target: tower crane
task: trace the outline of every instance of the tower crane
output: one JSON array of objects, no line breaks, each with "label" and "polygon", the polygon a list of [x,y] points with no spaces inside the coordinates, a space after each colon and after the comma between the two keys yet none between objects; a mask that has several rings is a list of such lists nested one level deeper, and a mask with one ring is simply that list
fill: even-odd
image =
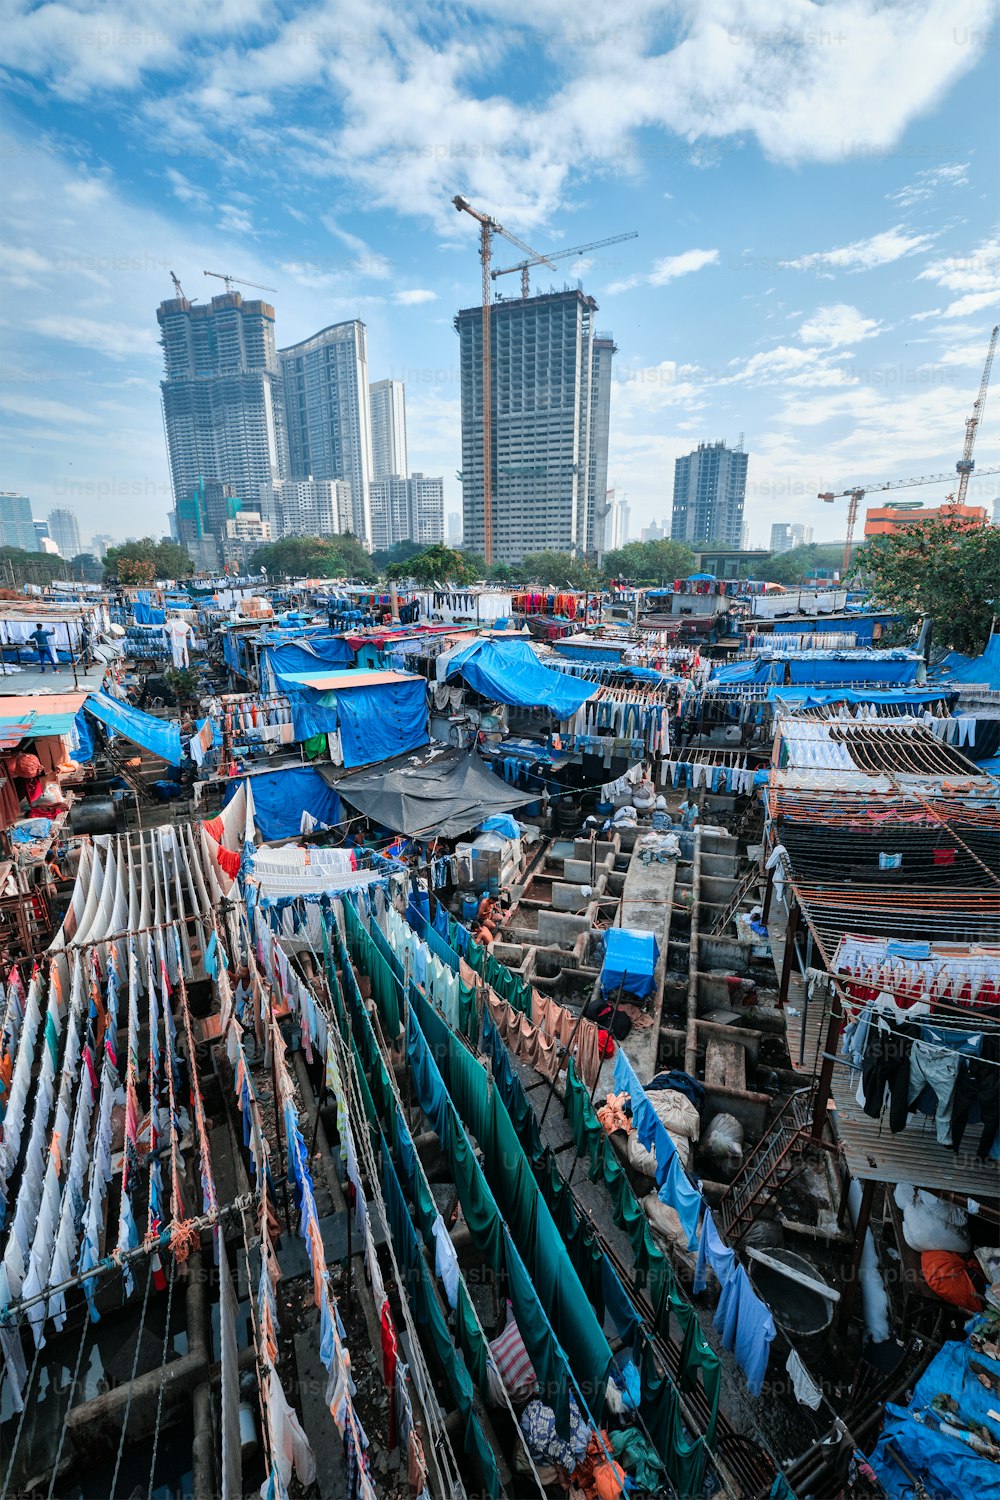
[{"label": "tower crane", "polygon": [[993,328],[983,371],[980,388],[970,417],[966,419],[966,435],[962,458],[956,463],[956,470],[960,477],[956,504],[961,505],[965,502],[969,480],[974,469],[973,450],[985,403],[993,359],[1000,330],[1000,324]]},{"label": "tower crane", "polygon": [[187,300],[181,284],[178,278],[174,272],[170,271],[169,273],[178,298],[182,300]]},{"label": "tower crane", "polygon": [[256,289],[273,292],[277,289],[259,284],[224,273],[218,273],[206,270],[202,274],[224,281],[227,293],[232,292],[234,283],[240,285],[252,287]]},{"label": "tower crane", "polygon": [[451,200],[457,211],[467,213],[480,224],[480,256],[482,271],[482,388],[484,539],[483,555],[487,566],[492,563],[492,375],[491,349],[491,298],[490,289],[493,234],[499,234],[511,242],[535,263],[553,264],[549,257],[541,255],[499,223],[497,219],[476,209],[465,196],[457,195]]},{"label": "tower crane", "polygon": [[579,256],[587,252],[639,237],[637,231],[630,231],[572,248],[553,252],[548,256],[523,261],[507,267],[494,269],[490,273],[493,280],[500,276],[520,271],[521,275],[521,295],[526,298],[529,294],[529,269],[543,261],[550,264],[555,260]]},{"label": "tower crane", "polygon": [[[947,473],[928,476],[922,476],[865,487],[860,487],[841,492],[819,492],[818,498],[831,504],[838,498],[848,498],[847,531],[841,571],[846,572],[849,566],[854,531],[859,505],[866,494],[946,482],[950,480],[952,476]],[[1000,465],[981,470],[983,474],[1000,473]]]}]

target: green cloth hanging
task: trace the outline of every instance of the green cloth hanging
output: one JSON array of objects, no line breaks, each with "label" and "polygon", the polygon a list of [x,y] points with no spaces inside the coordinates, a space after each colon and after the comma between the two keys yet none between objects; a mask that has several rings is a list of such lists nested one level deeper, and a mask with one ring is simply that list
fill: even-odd
[{"label": "green cloth hanging", "polygon": [[477,1319],[465,1281],[460,1278],[455,1316],[457,1337],[467,1366],[473,1379],[481,1392],[485,1393],[488,1389],[487,1365],[488,1361],[488,1345]]},{"label": "green cloth hanging", "polygon": [[629,1474],[633,1476],[640,1490],[655,1492],[661,1488],[665,1467],[652,1444],[638,1428],[628,1427],[612,1431],[608,1434],[611,1451]]},{"label": "green cloth hanging", "polygon": [[459,1005],[458,1009],[460,1030],[475,1046],[478,1042],[479,1032],[479,1020],[475,986],[460,980],[459,991]]},{"label": "green cloth hanging", "polygon": [[308,760],[312,760],[326,753],[328,748],[328,735],[324,732],[309,737],[302,742],[304,756]]},{"label": "green cloth hanging", "polygon": [[668,1377],[657,1374],[651,1348],[647,1344],[643,1350],[640,1367],[641,1391],[641,1409],[645,1425],[666,1467],[668,1475],[677,1488],[681,1500],[693,1500],[701,1494],[707,1450],[703,1439],[690,1440],[684,1429],[678,1394]]},{"label": "green cloth hanging", "polygon": [[593,1107],[589,1092],[578,1076],[573,1058],[569,1058],[567,1062],[564,1107],[572,1132],[578,1156],[587,1156],[590,1162],[589,1175],[593,1181],[600,1173],[602,1147],[605,1140],[605,1133]]},{"label": "green cloth hanging", "polygon": [[495,1455],[484,1434],[474,1407],[473,1387],[469,1372],[459,1357],[430,1279],[384,1135],[381,1140],[382,1154],[382,1186],[394,1246],[402,1261],[401,1270],[414,1316],[428,1334],[464,1422],[464,1440],[466,1451],[478,1463],[486,1492],[493,1500],[500,1496],[501,1490]]}]

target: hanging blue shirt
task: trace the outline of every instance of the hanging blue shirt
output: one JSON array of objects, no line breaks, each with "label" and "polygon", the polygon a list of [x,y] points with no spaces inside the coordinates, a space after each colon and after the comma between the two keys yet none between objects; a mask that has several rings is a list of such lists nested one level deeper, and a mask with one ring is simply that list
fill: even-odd
[{"label": "hanging blue shirt", "polygon": [[717,1231],[711,1211],[706,1208],[704,1215],[692,1290],[696,1293],[704,1291],[707,1285],[707,1269],[709,1265],[723,1288],[735,1270],[735,1256],[733,1250],[723,1242]]},{"label": "hanging blue shirt", "polygon": [[760,1395],[768,1362],[770,1345],[775,1335],[775,1326],[770,1312],[754,1291],[745,1269],[740,1265],[725,1283],[713,1321],[721,1333],[723,1346],[732,1352],[746,1378],[749,1392],[754,1396]]}]

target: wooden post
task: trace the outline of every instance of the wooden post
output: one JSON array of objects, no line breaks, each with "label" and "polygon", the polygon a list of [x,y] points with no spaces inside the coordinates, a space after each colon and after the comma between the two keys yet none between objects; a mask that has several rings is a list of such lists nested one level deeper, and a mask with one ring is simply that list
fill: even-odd
[{"label": "wooden post", "polygon": [[787,1001],[793,961],[795,954],[795,940],[798,926],[799,912],[798,902],[793,899],[790,910],[784,938],[785,944],[779,988],[778,1006],[783,1009]]},{"label": "wooden post", "polygon": [[774,872],[771,868],[767,873],[765,892],[762,910],[761,921],[764,926],[766,926],[769,918],[774,886]]},{"label": "wooden post", "polygon": [[814,1105],[812,1124],[812,1135],[814,1140],[822,1140],[831,1092],[835,1053],[839,1038],[842,1015],[839,993],[835,992],[830,1002],[830,1013],[816,1095]]},{"label": "wooden post", "polygon": [[869,1226],[875,1183],[873,1179],[868,1179],[863,1182],[861,1200],[855,1232],[855,1242],[851,1273],[840,1306],[840,1319],[841,1327],[846,1326],[855,1299],[866,1234]]}]

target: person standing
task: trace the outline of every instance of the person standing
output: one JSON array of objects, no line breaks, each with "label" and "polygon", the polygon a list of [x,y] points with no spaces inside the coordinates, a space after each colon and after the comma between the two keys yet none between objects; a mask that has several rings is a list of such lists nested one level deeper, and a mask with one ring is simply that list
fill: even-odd
[{"label": "person standing", "polygon": [[58,660],[51,642],[54,636],[54,630],[45,630],[41,622],[37,622],[35,630],[31,633],[29,638],[34,642],[39,658],[40,671],[44,675],[47,663],[52,666],[53,673],[59,673]]}]

